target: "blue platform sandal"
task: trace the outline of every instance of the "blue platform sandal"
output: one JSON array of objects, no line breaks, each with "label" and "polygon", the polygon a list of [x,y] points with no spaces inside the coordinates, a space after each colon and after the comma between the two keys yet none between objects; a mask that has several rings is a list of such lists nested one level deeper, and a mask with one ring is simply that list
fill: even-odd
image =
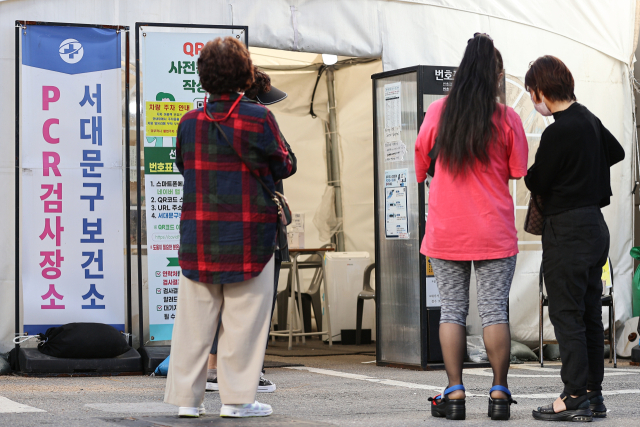
[{"label": "blue platform sandal", "polygon": [[464,420],[466,416],[465,403],[465,399],[450,399],[447,395],[454,391],[460,390],[465,391],[464,385],[459,384],[446,389],[445,389],[443,393],[434,397],[430,397],[428,400],[432,402],[431,411],[432,416],[437,417],[445,417],[449,420]]},{"label": "blue platform sandal", "polygon": [[[510,404],[518,404],[512,397],[509,389],[500,385],[496,385],[491,388],[489,392],[488,415],[493,420],[509,420],[510,416]],[[508,398],[504,399],[492,398],[490,394],[494,391],[499,391],[507,394]]]}]

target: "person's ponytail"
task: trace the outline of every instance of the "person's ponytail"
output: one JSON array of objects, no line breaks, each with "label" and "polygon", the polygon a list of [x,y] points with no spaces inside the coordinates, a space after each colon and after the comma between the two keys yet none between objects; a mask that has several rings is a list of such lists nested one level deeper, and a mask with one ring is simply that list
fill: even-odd
[{"label": "person's ponytail", "polygon": [[498,78],[502,68],[502,57],[495,47],[491,38],[483,34],[476,34],[469,42],[457,72],[440,121],[436,147],[438,158],[444,168],[454,175],[464,174],[475,165],[476,161],[486,165],[489,161],[488,150],[496,131],[492,118],[496,109],[498,92]]}]

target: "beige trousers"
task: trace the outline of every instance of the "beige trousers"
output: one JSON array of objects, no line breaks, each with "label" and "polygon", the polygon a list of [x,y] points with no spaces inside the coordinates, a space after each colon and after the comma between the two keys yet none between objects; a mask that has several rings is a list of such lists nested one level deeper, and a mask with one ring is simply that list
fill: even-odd
[{"label": "beige trousers", "polygon": [[197,407],[204,401],[208,358],[220,318],[221,324],[219,336],[217,371],[220,397],[223,404],[247,404],[255,401],[269,331],[274,288],[274,258],[272,257],[258,277],[242,282],[222,285],[195,282],[181,274],[178,295],[178,305],[172,334],[171,355],[164,399],[166,403],[187,407]]}]

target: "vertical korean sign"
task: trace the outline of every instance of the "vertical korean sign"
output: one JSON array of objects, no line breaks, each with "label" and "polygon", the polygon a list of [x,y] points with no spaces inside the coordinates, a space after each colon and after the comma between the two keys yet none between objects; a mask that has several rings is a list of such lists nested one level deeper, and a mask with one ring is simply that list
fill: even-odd
[{"label": "vertical korean sign", "polygon": [[231,36],[241,31],[230,29],[208,29],[204,32],[191,32],[192,28],[179,28],[185,32],[167,32],[167,27],[158,28],[147,26],[142,29],[142,101],[140,108],[143,114],[144,134],[144,173],[147,238],[147,264],[150,341],[170,340],[175,317],[180,271],[178,256],[180,241],[180,223],[183,179],[175,164],[177,127],[182,116],[189,110],[203,107],[205,92],[201,87],[197,69],[197,60],[201,50],[207,42],[218,37]]},{"label": "vertical korean sign", "polygon": [[30,334],[44,332],[47,328],[72,322],[96,322],[109,324],[124,332],[125,287],[122,116],[121,36],[116,29],[44,25],[28,25],[22,32],[22,135],[21,141],[22,207],[22,268],[24,331]]}]

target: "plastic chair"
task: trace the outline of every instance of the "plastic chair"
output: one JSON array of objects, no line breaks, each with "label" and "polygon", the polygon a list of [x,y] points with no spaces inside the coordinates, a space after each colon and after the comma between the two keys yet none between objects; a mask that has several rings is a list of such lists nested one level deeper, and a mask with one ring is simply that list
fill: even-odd
[{"label": "plastic chair", "polygon": [[361,341],[362,321],[363,317],[364,301],[370,299],[375,303],[375,290],[371,288],[370,281],[372,272],[375,268],[375,263],[370,263],[372,264],[368,265],[364,272],[363,283],[363,290],[358,294],[357,305],[356,332],[356,345],[360,345]]},{"label": "plastic chair", "polygon": [[[609,321],[609,329],[608,338],[604,341],[610,345],[609,360],[610,364],[613,359],[614,368],[617,368],[617,356],[615,348],[615,338],[616,334],[615,315],[614,287],[613,272],[613,266],[609,257],[608,262],[611,274],[611,286],[608,295],[602,295],[602,306],[609,307],[608,313]],[[557,341],[543,341],[543,307],[548,305],[548,296],[544,294],[544,278],[543,265],[541,262],[539,278],[539,356],[541,368],[544,366],[543,355],[543,344],[557,343]]]}]

